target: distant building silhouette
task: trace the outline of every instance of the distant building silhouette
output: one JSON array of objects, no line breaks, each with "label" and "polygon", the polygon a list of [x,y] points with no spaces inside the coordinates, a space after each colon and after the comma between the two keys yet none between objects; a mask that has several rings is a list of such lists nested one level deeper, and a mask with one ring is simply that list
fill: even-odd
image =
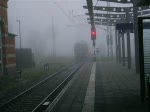
[{"label": "distant building silhouette", "polygon": [[31,49],[23,48],[19,49],[16,49],[16,59],[17,69],[30,68],[34,66],[34,59],[33,54]]}]

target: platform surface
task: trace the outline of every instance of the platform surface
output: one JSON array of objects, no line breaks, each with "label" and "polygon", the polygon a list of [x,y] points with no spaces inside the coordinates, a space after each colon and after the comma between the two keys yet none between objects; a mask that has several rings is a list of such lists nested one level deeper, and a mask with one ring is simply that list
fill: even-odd
[{"label": "platform surface", "polygon": [[140,75],[135,73],[133,70],[134,69],[128,70],[127,67],[124,67],[120,64],[114,61],[101,61],[97,63],[96,72],[95,92],[95,112],[148,112],[145,107],[146,105],[142,104],[140,98]]},{"label": "platform surface", "polygon": [[78,77],[70,87],[70,89],[65,93],[63,97],[58,104],[53,110],[52,112],[148,112],[148,111],[145,104],[141,102],[140,93],[140,75],[135,73],[134,69],[129,70],[126,66],[124,67],[120,64],[114,61],[110,61],[104,60],[106,61],[93,62],[87,63],[81,68],[79,74],[78,72]]}]

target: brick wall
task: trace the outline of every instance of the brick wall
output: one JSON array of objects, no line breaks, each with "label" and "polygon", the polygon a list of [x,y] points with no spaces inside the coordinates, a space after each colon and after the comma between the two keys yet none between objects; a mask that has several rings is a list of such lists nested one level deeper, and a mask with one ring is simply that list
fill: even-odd
[{"label": "brick wall", "polygon": [[10,58],[6,58],[6,65],[11,65],[16,63],[16,57],[8,57]]},{"label": "brick wall", "polygon": [[3,42],[3,44],[11,44],[15,45],[15,40],[13,36],[12,38],[9,34],[9,38],[5,38]]},{"label": "brick wall", "polygon": [[12,48],[6,48],[6,55],[9,54],[15,54],[15,49],[11,47]]},{"label": "brick wall", "polygon": [[3,45],[4,45],[4,56],[5,54],[4,59],[5,57],[4,61],[5,59],[5,64],[6,74],[16,74],[16,57],[15,42],[15,37],[11,35],[8,35],[8,38],[5,38]]},{"label": "brick wall", "polygon": [[8,33],[8,23],[7,8],[7,1],[9,0],[0,0],[0,20],[1,24],[0,25],[1,25],[2,39],[2,45],[3,61],[2,59],[3,63],[3,75],[8,74],[16,74],[16,57],[15,42],[15,35],[11,34]]}]

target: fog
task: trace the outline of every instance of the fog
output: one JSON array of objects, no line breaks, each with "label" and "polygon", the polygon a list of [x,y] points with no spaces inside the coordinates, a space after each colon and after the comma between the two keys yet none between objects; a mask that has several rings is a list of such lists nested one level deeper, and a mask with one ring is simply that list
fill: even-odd
[{"label": "fog", "polygon": [[[81,15],[85,14],[81,11],[84,11],[82,8],[81,2],[79,2],[75,3],[79,5],[76,6],[77,10],[78,8],[82,9],[79,13],[74,7],[73,8],[74,4],[70,5],[72,3],[64,4],[67,2],[56,2],[56,4],[49,0],[10,0],[8,3],[8,7],[9,27],[9,32],[19,35],[19,29],[18,24],[15,20],[20,20],[21,22],[22,46],[24,48],[31,48],[36,52],[37,50],[45,54],[52,54],[53,45],[52,36],[52,17],[53,19],[53,23],[55,31],[56,47],[56,54],[69,55],[73,55],[73,47],[75,42],[82,40],[89,41],[89,34],[84,32],[88,32],[89,28],[90,27],[86,27],[78,25],[82,23],[82,21],[78,19],[74,20],[73,15],[69,15],[69,11],[73,10],[76,15]],[[19,36],[17,36],[16,39],[16,47],[18,48],[20,43],[19,42]],[[64,12],[58,7],[59,6],[64,9]],[[73,26],[77,24],[77,28]],[[72,27],[68,26],[72,25]],[[86,24],[88,23],[83,23]]]},{"label": "fog", "polygon": [[[87,9],[83,9],[83,6],[86,5],[86,0],[9,0],[8,5],[8,16],[9,28],[9,32],[18,35],[16,38],[16,48],[19,48],[20,41],[19,38],[19,28],[18,24],[15,20],[20,20],[21,22],[22,48],[32,48],[33,52],[37,55],[52,56],[53,54],[53,37],[55,37],[56,47],[56,55],[59,56],[73,56],[74,54],[74,44],[83,40],[88,43],[89,47],[91,51],[89,52],[93,52],[93,50],[90,32],[90,26],[87,21],[87,16],[84,15],[89,11]],[[105,56],[107,55],[106,36],[106,31],[103,30],[98,27],[97,28],[97,33],[96,48],[100,48],[100,53]],[[106,6],[106,2],[99,2],[102,4],[98,4],[96,5],[101,5]],[[113,33],[113,38],[115,42],[114,33],[113,31]],[[97,0],[95,0],[93,4],[95,5]],[[52,31],[52,30],[54,27],[54,35]],[[116,6],[115,4],[111,4],[112,6]],[[102,26],[104,29],[106,29],[106,27]],[[113,44],[113,45],[115,49],[115,45]],[[114,53],[115,55],[115,50]]]}]

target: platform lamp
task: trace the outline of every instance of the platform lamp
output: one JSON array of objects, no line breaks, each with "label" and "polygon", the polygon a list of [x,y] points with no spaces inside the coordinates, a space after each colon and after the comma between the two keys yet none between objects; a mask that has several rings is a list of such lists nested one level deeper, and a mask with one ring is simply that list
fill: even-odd
[{"label": "platform lamp", "polygon": [[150,0],[140,0],[140,2],[136,5],[139,6],[150,6]]}]

